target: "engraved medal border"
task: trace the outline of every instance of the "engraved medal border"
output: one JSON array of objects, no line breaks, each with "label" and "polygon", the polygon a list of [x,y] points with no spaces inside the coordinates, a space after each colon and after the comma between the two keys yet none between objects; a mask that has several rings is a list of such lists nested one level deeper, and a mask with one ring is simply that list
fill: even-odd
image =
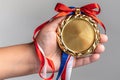
[{"label": "engraved medal border", "polygon": [[[59,47],[66,53],[71,55],[77,58],[81,57],[85,57],[91,55],[92,53],[92,51],[93,53],[96,47],[99,42],[100,38],[100,34],[97,24],[91,17],[81,14],[77,12],[77,13],[74,14],[76,15],[72,15],[65,17],[67,18],[63,20],[60,25],[57,29],[57,39]],[[94,41],[91,46],[87,49],[81,52],[76,52],[68,48],[65,44],[62,38],[62,36],[63,30],[66,24],[68,24],[71,20],[75,20],[73,19],[78,19],[86,21],[91,25],[93,26],[94,34],[95,32],[94,37]]]}]

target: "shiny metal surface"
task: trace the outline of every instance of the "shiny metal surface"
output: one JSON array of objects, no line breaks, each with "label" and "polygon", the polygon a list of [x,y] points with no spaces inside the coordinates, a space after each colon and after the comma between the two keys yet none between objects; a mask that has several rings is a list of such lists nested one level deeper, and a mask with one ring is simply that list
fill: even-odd
[{"label": "shiny metal surface", "polygon": [[76,57],[84,57],[90,55],[94,50],[99,42],[99,36],[100,34],[98,29],[97,26],[96,22],[93,20],[92,19],[92,18],[85,15],[80,14],[76,14],[74,15],[69,16],[64,20],[63,20],[61,24],[58,28],[57,31],[57,40],[59,45],[62,50],[68,54],[69,54]]}]

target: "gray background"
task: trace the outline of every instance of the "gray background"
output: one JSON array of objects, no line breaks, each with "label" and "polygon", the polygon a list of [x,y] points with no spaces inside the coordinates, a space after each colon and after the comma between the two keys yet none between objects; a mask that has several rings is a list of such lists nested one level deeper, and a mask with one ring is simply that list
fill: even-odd
[{"label": "gray background", "polygon": [[[118,0],[0,0],[0,47],[18,44],[29,42],[31,42],[34,29],[39,25],[45,21],[49,19],[57,13],[54,10],[54,6],[55,6],[57,2],[61,2],[69,6],[73,5],[77,6],[81,6],[88,3],[95,2],[99,3],[102,9],[101,13],[99,16],[99,18],[103,21],[107,28],[107,34],[109,38],[109,39],[108,43],[105,44],[106,48],[106,51],[101,55],[101,59],[98,61],[92,64],[87,65],[73,70],[72,76],[71,80],[120,80],[120,58],[119,60],[120,55],[119,51],[120,49],[119,44],[120,46],[119,40],[120,42],[119,34],[120,30],[120,26],[119,22],[120,18],[120,9],[119,11],[120,3],[119,5],[120,1]],[[7,79],[10,80],[40,80],[38,74],[33,74],[35,75],[31,75],[22,77]]]}]

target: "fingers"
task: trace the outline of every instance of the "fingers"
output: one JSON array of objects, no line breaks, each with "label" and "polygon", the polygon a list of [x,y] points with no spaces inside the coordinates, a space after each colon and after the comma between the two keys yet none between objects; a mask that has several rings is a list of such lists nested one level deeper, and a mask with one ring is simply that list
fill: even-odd
[{"label": "fingers", "polygon": [[100,43],[104,43],[108,41],[108,39],[107,35],[103,34],[100,34]]},{"label": "fingers", "polygon": [[105,50],[105,48],[103,44],[101,43],[104,43],[108,41],[108,39],[107,35],[103,34],[100,34],[100,44],[98,44],[95,50],[95,52],[100,53],[104,52]]},{"label": "fingers", "polygon": [[95,50],[96,53],[101,53],[105,51],[105,49],[104,45],[100,44],[98,44]]},{"label": "fingers", "polygon": [[92,54],[92,56],[81,58],[75,60],[74,68],[75,67],[77,67],[89,64],[96,61],[100,58],[100,53],[104,52],[105,48],[103,44],[101,43],[104,43],[108,41],[108,39],[107,35],[103,34],[100,34],[100,45],[99,43],[95,50],[94,54]]},{"label": "fingers", "polygon": [[61,17],[57,18],[53,19],[55,18],[52,18],[49,23],[59,24],[65,17]]},{"label": "fingers", "polygon": [[53,31],[56,31],[57,28],[61,22],[65,17],[58,17],[60,18],[52,19],[50,20],[48,24],[46,24],[46,27]]},{"label": "fingers", "polygon": [[96,53],[88,57],[80,58],[75,60],[74,68],[75,67],[77,67],[89,64],[96,61],[100,58],[100,54],[98,53]]},{"label": "fingers", "polygon": [[100,54],[96,53],[92,55],[92,56],[84,58],[83,61],[83,65],[87,65],[88,64],[96,61],[100,58]]},{"label": "fingers", "polygon": [[90,62],[94,62],[98,60],[100,58],[100,54],[98,53],[93,54],[90,58]]}]

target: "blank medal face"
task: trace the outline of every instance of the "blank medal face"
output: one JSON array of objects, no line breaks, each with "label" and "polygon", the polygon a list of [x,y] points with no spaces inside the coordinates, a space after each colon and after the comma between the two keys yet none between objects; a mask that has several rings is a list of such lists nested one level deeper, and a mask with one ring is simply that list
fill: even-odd
[{"label": "blank medal face", "polygon": [[66,53],[71,55],[77,58],[81,57],[85,57],[91,55],[93,51],[94,51],[96,47],[99,42],[100,36],[99,30],[97,26],[97,24],[91,17],[84,15],[79,14],[77,15],[73,15],[66,17],[67,18],[63,20],[57,30],[57,39],[59,46],[63,52],[64,51]]},{"label": "blank medal face", "polygon": [[75,19],[71,20],[67,23],[66,24],[63,29],[62,32],[62,37],[64,45],[71,51],[77,52],[81,52],[88,49],[92,45],[94,41],[94,35],[95,37],[94,33],[95,34],[93,27],[90,23],[85,20],[79,19]]}]

